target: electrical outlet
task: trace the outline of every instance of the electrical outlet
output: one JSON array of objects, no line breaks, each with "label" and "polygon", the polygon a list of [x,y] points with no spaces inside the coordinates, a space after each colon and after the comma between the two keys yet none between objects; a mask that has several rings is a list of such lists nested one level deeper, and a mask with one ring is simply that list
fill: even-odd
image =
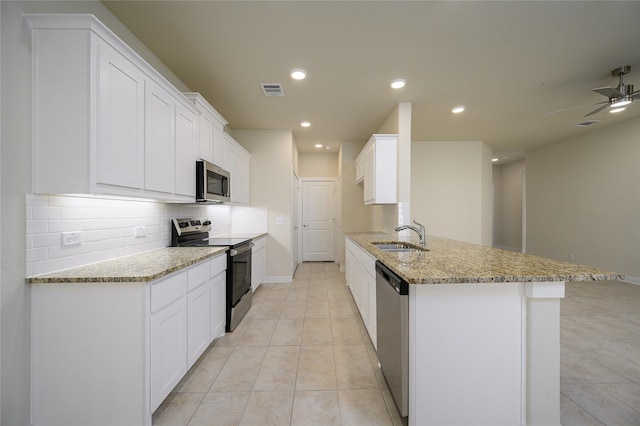
[{"label": "electrical outlet", "polygon": [[573,253],[569,253],[568,256],[568,260],[571,262],[575,262],[575,254]]},{"label": "electrical outlet", "polygon": [[80,245],[82,241],[81,235],[81,231],[76,231],[72,232],[63,232],[62,235],[61,242],[62,246],[67,246]]},{"label": "electrical outlet", "polygon": [[135,237],[142,237],[146,236],[146,230],[144,226],[137,226],[139,227],[135,227],[134,232]]}]

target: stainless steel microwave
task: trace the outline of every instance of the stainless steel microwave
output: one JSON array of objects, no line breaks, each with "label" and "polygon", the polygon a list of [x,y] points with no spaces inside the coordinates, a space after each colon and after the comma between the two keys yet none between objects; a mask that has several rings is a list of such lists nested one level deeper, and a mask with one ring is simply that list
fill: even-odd
[{"label": "stainless steel microwave", "polygon": [[227,171],[205,160],[198,160],[196,163],[196,202],[222,203],[230,201],[230,173]]}]

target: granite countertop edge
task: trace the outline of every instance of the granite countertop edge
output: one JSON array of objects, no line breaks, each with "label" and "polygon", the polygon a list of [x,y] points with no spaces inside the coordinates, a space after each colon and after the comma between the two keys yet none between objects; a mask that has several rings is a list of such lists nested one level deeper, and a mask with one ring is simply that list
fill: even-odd
[{"label": "granite countertop edge", "polygon": [[227,251],[229,247],[223,246],[221,247],[166,247],[77,267],[54,272],[46,274],[27,277],[25,280],[27,284],[67,283],[144,283],[153,281]]},{"label": "granite countertop edge", "polygon": [[483,284],[525,282],[567,282],[623,280],[625,275],[606,270],[510,251],[436,237],[427,236],[427,253],[395,253],[385,252],[374,246],[371,242],[384,241],[406,241],[416,244],[417,238],[401,238],[396,234],[381,232],[345,233],[350,239],[388,267],[410,284]]}]

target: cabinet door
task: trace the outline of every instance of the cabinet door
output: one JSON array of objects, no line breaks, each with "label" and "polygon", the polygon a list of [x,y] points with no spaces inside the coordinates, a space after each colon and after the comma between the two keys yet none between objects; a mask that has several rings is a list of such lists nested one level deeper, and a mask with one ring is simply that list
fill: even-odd
[{"label": "cabinet door", "polygon": [[155,314],[151,315],[150,352],[151,365],[150,369],[151,379],[151,411],[153,412],[168,395],[187,372],[187,353],[185,349],[187,344],[187,303],[185,295],[178,300]]},{"label": "cabinet door", "polygon": [[367,272],[366,277],[369,297],[369,301],[368,322],[366,326],[373,345],[376,350],[377,348],[377,319],[376,296],[376,283],[375,276],[371,276]]},{"label": "cabinet door", "polygon": [[195,161],[196,159],[195,150],[198,140],[198,117],[196,113],[182,104],[176,103],[176,116],[175,163],[175,194],[195,197]]},{"label": "cabinet door", "polygon": [[225,334],[226,312],[226,271],[222,271],[210,280],[210,290],[211,302],[210,311],[211,309],[210,319],[211,323],[210,328],[210,340],[223,336]]},{"label": "cabinet door", "polygon": [[228,135],[224,133],[224,164],[223,168],[230,172],[231,178],[230,196],[231,202],[249,204],[249,181],[250,157],[239,144]]},{"label": "cabinet door", "polygon": [[174,184],[175,126],[175,99],[163,88],[149,80],[146,85],[145,140],[145,189],[167,193],[172,193]]},{"label": "cabinet door", "polygon": [[364,171],[364,200],[365,204],[375,202],[375,193],[376,189],[375,174],[375,149],[373,144],[365,156],[363,165]]},{"label": "cabinet door", "polygon": [[238,189],[239,193],[238,202],[246,204],[249,204],[250,198],[250,157],[243,152],[239,152],[237,159],[237,164],[236,169],[240,178],[240,182],[238,184]]},{"label": "cabinet door", "polygon": [[262,248],[252,252],[252,290],[255,291],[261,285],[264,280],[266,273],[266,248]]},{"label": "cabinet door", "polygon": [[114,185],[139,189],[143,187],[144,167],[144,74],[123,56],[105,44],[99,44],[98,51],[99,72],[98,77],[98,111],[97,162],[96,183]]},{"label": "cabinet door", "polygon": [[187,294],[187,298],[188,302],[187,306],[188,316],[187,330],[188,364],[189,369],[206,349],[209,344],[210,306],[210,296],[209,292],[210,288],[208,283],[204,283]]},{"label": "cabinet door", "polygon": [[214,118],[213,119],[213,130],[211,150],[212,160],[213,163],[223,168],[224,160],[224,123],[221,122]]},{"label": "cabinet door", "polygon": [[213,163],[213,144],[214,120],[212,116],[205,112],[201,112],[199,119],[199,159],[203,159]]}]

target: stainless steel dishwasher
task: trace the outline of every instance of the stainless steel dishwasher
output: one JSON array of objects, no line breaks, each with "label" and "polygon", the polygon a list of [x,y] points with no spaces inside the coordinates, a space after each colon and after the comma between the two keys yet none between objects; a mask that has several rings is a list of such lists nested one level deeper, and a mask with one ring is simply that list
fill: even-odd
[{"label": "stainless steel dishwasher", "polygon": [[409,309],[408,302],[408,283],[393,272],[380,261],[376,261],[376,311],[377,333],[377,355],[380,362],[382,372],[388,385],[399,412],[402,417],[408,416],[409,379],[408,334]]}]

